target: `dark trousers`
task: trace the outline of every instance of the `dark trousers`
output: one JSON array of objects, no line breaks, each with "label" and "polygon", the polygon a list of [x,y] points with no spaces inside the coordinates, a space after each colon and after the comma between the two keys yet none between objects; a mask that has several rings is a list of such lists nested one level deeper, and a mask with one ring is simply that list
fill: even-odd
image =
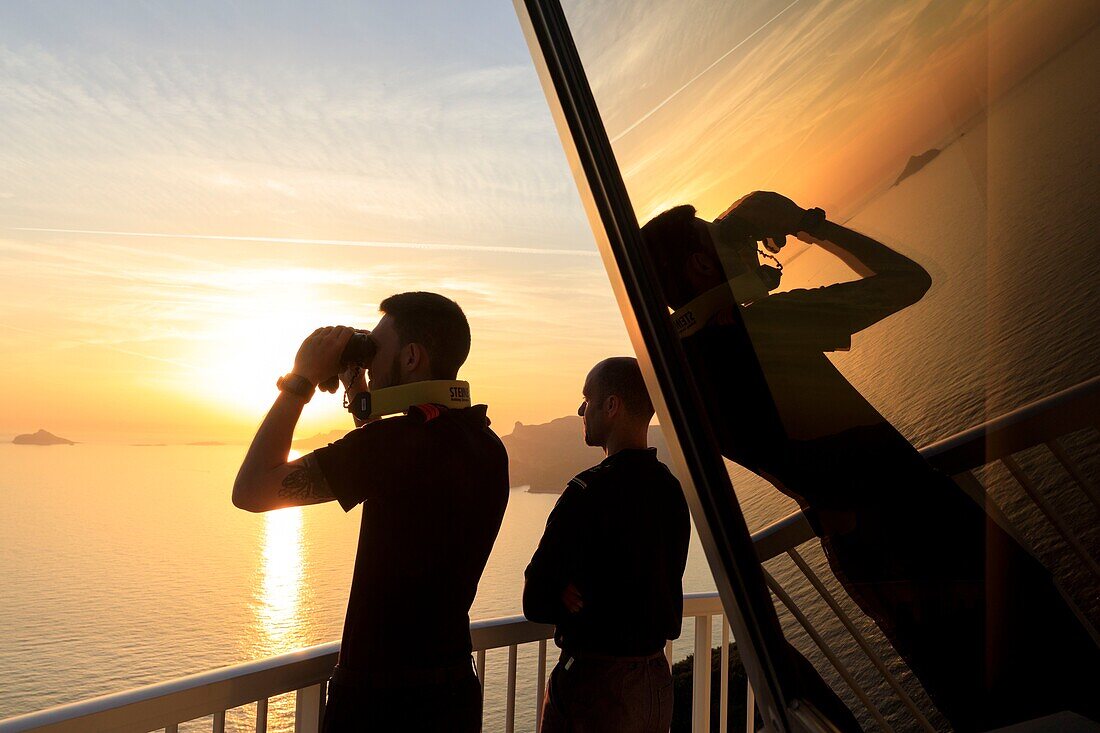
[{"label": "dark trousers", "polygon": [[662,653],[646,657],[626,657],[574,656],[564,651],[560,660],[551,673],[544,702],[541,733],[667,733],[672,721],[673,683],[668,663]]},{"label": "dark trousers", "polygon": [[478,733],[481,728],[482,705],[480,681],[468,665],[465,671],[446,671],[442,674],[425,675],[425,679],[416,684],[400,686],[383,686],[344,679],[338,673],[330,683],[322,729],[322,733],[384,733],[393,732],[438,733]]}]

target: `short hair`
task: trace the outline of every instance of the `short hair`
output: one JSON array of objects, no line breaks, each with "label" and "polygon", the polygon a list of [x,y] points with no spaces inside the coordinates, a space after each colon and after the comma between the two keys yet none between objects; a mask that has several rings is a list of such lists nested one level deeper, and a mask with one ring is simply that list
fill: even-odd
[{"label": "short hair", "polygon": [[608,358],[598,363],[593,369],[593,397],[605,398],[615,394],[620,398],[629,414],[648,421],[654,415],[654,409],[637,360],[633,357],[624,356]]},{"label": "short hair", "polygon": [[696,209],[690,205],[679,205],[656,216],[641,228],[642,240],[652,262],[654,271],[661,286],[666,304],[673,309],[682,307],[697,295],[687,277],[687,260],[696,252],[714,253],[713,245],[700,236],[695,224]]},{"label": "short hair", "polygon": [[392,295],[381,302],[378,310],[392,317],[396,331],[403,346],[409,343],[417,343],[425,348],[429,356],[432,379],[455,379],[459,369],[468,357],[471,343],[471,333],[465,314],[457,303],[439,294],[428,292],[408,292]]}]

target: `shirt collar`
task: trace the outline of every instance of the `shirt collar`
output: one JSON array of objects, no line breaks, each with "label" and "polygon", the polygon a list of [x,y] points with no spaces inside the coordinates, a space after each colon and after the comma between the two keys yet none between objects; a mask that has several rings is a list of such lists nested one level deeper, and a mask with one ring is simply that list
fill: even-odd
[{"label": "shirt collar", "polygon": [[601,463],[606,464],[620,459],[631,460],[639,458],[656,458],[657,450],[655,447],[649,447],[642,449],[623,449],[612,455],[605,458]]}]

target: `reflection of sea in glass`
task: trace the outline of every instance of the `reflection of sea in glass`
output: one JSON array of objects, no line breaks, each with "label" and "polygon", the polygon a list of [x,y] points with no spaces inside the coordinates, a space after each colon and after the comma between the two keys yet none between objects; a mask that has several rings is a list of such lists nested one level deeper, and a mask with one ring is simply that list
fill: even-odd
[{"label": "reflection of sea in glass", "polygon": [[258,636],[255,645],[256,657],[283,653],[304,645],[303,626],[300,622],[299,615],[303,576],[302,545],[302,509],[295,507],[270,512],[265,515],[262,556],[261,581],[257,588],[253,606],[255,617],[254,627]]}]

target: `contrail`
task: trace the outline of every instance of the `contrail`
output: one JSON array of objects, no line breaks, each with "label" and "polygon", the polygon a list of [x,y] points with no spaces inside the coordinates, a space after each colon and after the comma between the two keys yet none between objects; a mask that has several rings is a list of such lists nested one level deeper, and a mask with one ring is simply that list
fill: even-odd
[{"label": "contrail", "polygon": [[[201,368],[192,364],[178,360],[135,351],[106,343],[77,339],[62,339],[65,341],[72,342],[92,347],[100,348],[146,359],[170,364],[199,372],[202,372]],[[41,336],[41,332],[0,323],[0,328],[4,328],[9,330],[37,336]]]},{"label": "contrail", "polygon": [[19,227],[10,228],[19,231],[133,237],[247,242],[262,243],[349,246],[382,249],[406,249],[442,252],[481,252],[511,254],[557,255],[591,257],[599,256],[596,251],[584,250],[461,244],[453,245],[434,243],[402,242],[388,242],[357,240],[294,238],[162,233]]},{"label": "contrail", "polygon": [[792,2],[713,62],[672,93],[638,120],[612,138],[610,142],[616,142],[640,125],[665,106],[673,99],[729,56],[795,5],[802,0],[793,0]]}]

